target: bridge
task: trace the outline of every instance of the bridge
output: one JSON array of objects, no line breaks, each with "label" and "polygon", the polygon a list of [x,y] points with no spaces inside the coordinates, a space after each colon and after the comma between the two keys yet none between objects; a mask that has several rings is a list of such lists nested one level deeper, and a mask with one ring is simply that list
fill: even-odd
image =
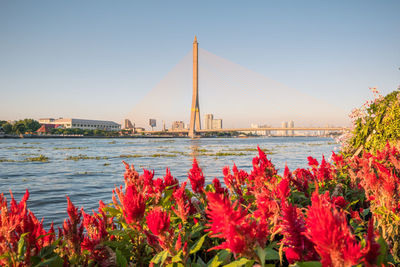
[{"label": "bridge", "polygon": [[[317,94],[311,95],[289,87],[233,62],[220,57],[199,47],[196,37],[194,38],[192,50],[141,100],[135,106],[130,116],[139,125],[146,125],[150,118],[163,121],[156,130],[143,131],[147,134],[180,134],[195,138],[212,133],[235,132],[256,132],[265,131],[280,135],[291,135],[292,131],[301,132],[310,131],[343,132],[349,129],[342,127],[335,127],[345,124],[344,120],[347,116],[348,112],[323,99],[318,98]],[[225,129],[213,129],[208,125],[202,125],[201,112],[216,114],[217,118],[223,119]],[[179,130],[164,130],[173,122],[182,122]],[[296,121],[296,126],[276,127],[285,121]],[[250,123],[257,124],[259,128],[247,127]],[[317,125],[327,125],[328,122],[330,126],[322,127],[313,127]],[[191,99],[192,105],[188,106]],[[185,128],[186,122],[190,122]],[[235,125],[242,127],[237,129]],[[193,86],[192,90],[187,89]],[[199,102],[203,102],[201,107]]]},{"label": "bridge", "polygon": [[[272,128],[266,127],[268,128],[234,128],[228,129],[230,128],[224,129],[200,129],[195,131],[198,133],[203,133],[226,132],[244,132],[267,131],[278,131],[276,132],[283,131],[320,131],[339,132],[343,132],[348,131],[351,129],[344,127],[298,127],[288,128],[270,127]],[[189,134],[190,130],[189,129],[185,129],[183,130],[161,131],[143,131],[143,133],[151,134],[174,133],[184,133]]]},{"label": "bridge", "polygon": [[193,88],[192,101],[190,121],[190,125],[188,130],[183,130],[179,132],[183,133],[187,133],[190,138],[193,138],[197,136],[201,133],[216,132],[232,132],[271,131],[330,131],[340,131],[342,132],[347,130],[346,128],[326,127],[300,127],[294,128],[295,127],[268,128],[270,127],[262,128],[246,128],[224,129],[201,129],[200,114],[199,98],[198,94],[199,86],[198,77],[199,79],[198,66],[198,46],[197,37],[195,36],[193,44]]}]

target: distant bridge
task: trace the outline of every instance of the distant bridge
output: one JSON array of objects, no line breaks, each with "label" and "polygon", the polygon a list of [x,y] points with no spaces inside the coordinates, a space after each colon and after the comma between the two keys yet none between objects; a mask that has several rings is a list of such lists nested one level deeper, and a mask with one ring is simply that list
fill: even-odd
[{"label": "distant bridge", "polygon": [[[269,131],[321,131],[342,132],[351,130],[349,128],[341,127],[304,127],[286,128],[278,127],[274,128],[270,127],[272,128],[238,128],[216,129],[200,129],[195,132],[199,133],[222,132],[246,132]],[[181,130],[159,131],[144,131],[144,133],[152,134],[167,133],[185,133],[189,134],[189,130],[185,129],[186,130]]]}]

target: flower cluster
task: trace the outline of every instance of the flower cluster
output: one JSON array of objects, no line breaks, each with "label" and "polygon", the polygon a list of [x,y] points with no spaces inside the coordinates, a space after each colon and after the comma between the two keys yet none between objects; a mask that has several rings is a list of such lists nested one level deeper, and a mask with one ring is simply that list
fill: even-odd
[{"label": "flower cluster", "polygon": [[[79,208],[67,197],[67,218],[56,235],[52,227],[46,232],[41,223],[27,208],[28,191],[18,204],[12,195],[10,205],[2,194],[0,198],[1,217],[0,226],[0,264],[10,266],[38,265],[42,262],[50,262],[54,265],[95,266],[129,266],[202,265],[206,262],[213,262],[216,266],[235,261],[237,265],[286,265],[299,263],[307,265],[319,260],[323,266],[378,266],[389,264],[399,264],[400,230],[400,220],[398,216],[400,209],[399,177],[400,173],[400,153],[395,147],[389,145],[375,154],[365,152],[359,157],[348,158],[333,153],[329,163],[323,156],[321,160],[308,157],[309,166],[292,171],[286,166],[281,176],[263,151],[258,148],[258,155],[253,159],[252,169],[248,172],[237,167],[225,167],[222,172],[223,180],[216,178],[208,185],[198,162],[194,160],[186,180],[180,183],[167,168],[164,178],[154,178],[154,171],[144,170],[141,175],[131,166],[125,163],[126,168],[124,184],[113,189],[113,201],[109,204],[99,203],[99,210],[90,214]],[[191,190],[187,188],[188,182],[191,186]]]}]

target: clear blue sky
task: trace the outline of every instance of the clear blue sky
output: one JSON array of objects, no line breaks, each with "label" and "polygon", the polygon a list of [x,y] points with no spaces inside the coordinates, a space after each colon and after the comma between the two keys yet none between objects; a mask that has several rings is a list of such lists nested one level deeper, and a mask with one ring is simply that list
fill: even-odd
[{"label": "clear blue sky", "polygon": [[0,119],[12,119],[50,117],[71,117],[114,120],[119,122],[190,50],[193,37],[197,35],[202,48],[288,86],[325,100],[331,101],[348,110],[361,104],[372,96],[367,88],[377,86],[384,94],[394,90],[400,83],[400,1],[185,1],[24,1],[2,0],[0,6]]}]

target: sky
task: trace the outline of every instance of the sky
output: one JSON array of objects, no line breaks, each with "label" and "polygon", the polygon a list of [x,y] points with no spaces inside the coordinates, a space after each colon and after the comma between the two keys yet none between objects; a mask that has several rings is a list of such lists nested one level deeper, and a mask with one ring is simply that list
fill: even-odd
[{"label": "sky", "polygon": [[[107,0],[85,1],[22,1],[2,0],[0,4],[0,119],[11,120],[27,118],[64,117],[111,120],[119,122],[130,114],[163,79],[191,52],[193,39],[196,34],[201,48],[211,53],[270,79],[326,102],[332,103],[348,112],[372,97],[368,87],[377,87],[384,95],[394,90],[400,85],[400,1],[234,1],[111,1]],[[220,103],[222,107],[233,103]]]}]

